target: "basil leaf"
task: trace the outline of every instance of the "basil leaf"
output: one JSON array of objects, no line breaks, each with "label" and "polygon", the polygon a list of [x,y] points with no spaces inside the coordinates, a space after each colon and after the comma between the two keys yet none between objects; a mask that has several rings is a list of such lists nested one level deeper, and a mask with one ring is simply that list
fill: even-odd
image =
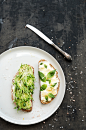
[{"label": "basil leaf", "polygon": [[45,96],[46,101],[48,101],[48,96]]},{"label": "basil leaf", "polygon": [[40,63],[41,66],[43,63]]},{"label": "basil leaf", "polygon": [[42,91],[46,89],[47,88],[47,84],[43,84],[40,89],[40,91]]},{"label": "basil leaf", "polygon": [[47,74],[47,78],[52,78],[54,75],[56,71],[56,69],[51,71]]},{"label": "basil leaf", "polygon": [[51,87],[53,87],[58,83],[53,83],[55,84],[51,85]]},{"label": "basil leaf", "polygon": [[55,98],[55,96],[51,93],[50,93],[47,95],[51,98]]},{"label": "basil leaf", "polygon": [[46,78],[44,74],[42,72],[38,71],[39,77],[41,81],[46,82]]},{"label": "basil leaf", "polygon": [[44,66],[47,70],[47,65],[44,64]]},{"label": "basil leaf", "polygon": [[49,81],[49,85],[51,82],[51,80],[47,79],[46,81]]}]

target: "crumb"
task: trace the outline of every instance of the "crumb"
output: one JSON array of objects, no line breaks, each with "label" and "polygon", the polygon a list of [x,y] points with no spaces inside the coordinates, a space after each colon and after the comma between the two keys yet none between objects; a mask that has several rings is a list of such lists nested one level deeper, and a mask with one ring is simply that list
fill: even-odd
[{"label": "crumb", "polygon": [[53,41],[53,39],[50,40]]},{"label": "crumb", "polygon": [[54,125],[51,126],[54,127]]},{"label": "crumb", "polygon": [[69,93],[72,94],[72,92]]},{"label": "crumb", "polygon": [[36,116],[39,117],[40,117],[40,115]]}]

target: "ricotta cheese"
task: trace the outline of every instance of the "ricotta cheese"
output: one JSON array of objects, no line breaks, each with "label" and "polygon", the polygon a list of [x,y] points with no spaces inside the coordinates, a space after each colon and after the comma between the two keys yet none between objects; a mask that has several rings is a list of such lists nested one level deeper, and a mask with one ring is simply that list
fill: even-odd
[{"label": "ricotta cheese", "polygon": [[[47,86],[45,90],[41,91],[41,101],[42,99],[45,103],[46,101],[46,97],[45,99],[46,95],[48,97],[48,101],[51,101],[53,99],[47,95],[50,93],[54,95],[54,96],[57,95],[57,91],[59,80],[56,76],[56,71],[54,75],[54,76],[47,80],[47,78],[46,78],[46,82],[44,82],[40,80],[40,85],[42,86],[44,84],[48,85]],[[47,61],[43,61],[39,63],[39,71],[43,73],[45,76],[46,77],[47,77],[47,74],[51,71],[55,69],[50,65],[51,64]],[[50,83],[49,81],[50,79]]]}]

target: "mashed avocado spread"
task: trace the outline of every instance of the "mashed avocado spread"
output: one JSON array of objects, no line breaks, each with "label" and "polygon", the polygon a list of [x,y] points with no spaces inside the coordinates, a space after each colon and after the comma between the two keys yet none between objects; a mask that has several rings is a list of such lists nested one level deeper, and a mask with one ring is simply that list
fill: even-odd
[{"label": "mashed avocado spread", "polygon": [[34,82],[35,78],[33,73],[33,69],[28,65],[27,64],[23,64],[23,66],[21,63],[20,69],[19,67],[18,73],[14,79],[14,80],[13,84],[15,89],[14,89],[13,93],[14,97],[14,102],[16,103],[16,107],[14,107],[19,109],[17,110],[25,109],[26,109],[26,110],[31,108],[32,104],[31,101],[33,100],[32,96],[34,88]]}]

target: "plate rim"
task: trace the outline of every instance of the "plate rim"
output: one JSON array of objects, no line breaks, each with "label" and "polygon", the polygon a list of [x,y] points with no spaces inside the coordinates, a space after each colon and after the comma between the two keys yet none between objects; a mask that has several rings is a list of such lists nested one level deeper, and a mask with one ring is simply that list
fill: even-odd
[{"label": "plate rim", "polygon": [[[59,66],[63,75],[64,79],[64,91],[62,99],[59,105],[58,106],[58,107],[54,108],[54,110],[47,116],[41,119],[34,122],[35,121],[28,123],[30,122],[26,123],[28,122],[24,123],[26,122],[20,123],[16,121],[14,122],[15,119],[12,118],[8,116],[3,113],[2,114],[0,110],[0,117],[6,121],[7,121],[14,124],[21,125],[30,125],[39,123],[47,119],[52,116],[55,112],[57,109],[58,111],[59,106],[61,105],[64,99],[65,94],[66,90],[66,82],[64,72],[58,61],[57,61],[55,57],[54,57],[50,54],[44,50],[41,49],[36,47],[30,46],[19,46],[17,47],[11,48],[5,51],[0,54],[0,59],[2,55],[3,57],[4,54],[9,52],[10,51],[23,48],[27,48],[31,49],[29,48],[39,50],[45,53],[51,57],[52,57],[55,62],[57,62],[57,63]],[[8,120],[8,118],[9,118],[9,119]],[[14,120],[11,120],[12,119]]]}]

